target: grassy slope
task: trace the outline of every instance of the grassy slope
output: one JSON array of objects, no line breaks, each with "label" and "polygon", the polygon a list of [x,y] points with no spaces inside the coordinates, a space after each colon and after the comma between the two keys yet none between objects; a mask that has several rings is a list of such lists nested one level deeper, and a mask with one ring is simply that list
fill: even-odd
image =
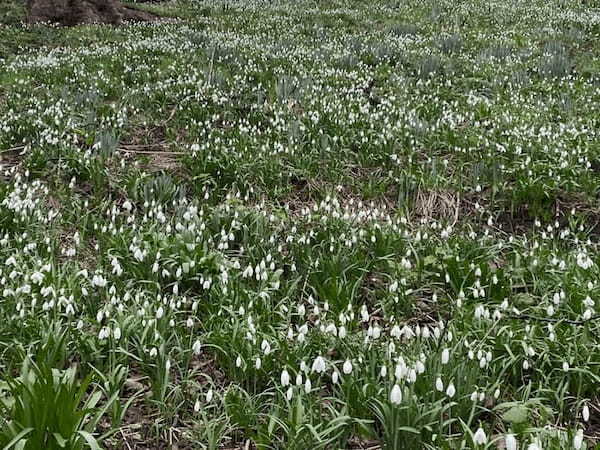
[{"label": "grassy slope", "polygon": [[[77,362],[82,377],[94,368],[112,379],[123,403],[139,387],[148,393],[137,399],[122,421],[115,412],[108,417],[134,444],[163,447],[171,429],[183,445],[242,445],[247,440],[276,448],[341,448],[378,442],[391,448],[459,448],[480,427],[499,440],[510,430],[523,444],[538,439],[549,448],[570,448],[577,429],[594,438],[596,418],[582,422],[582,406],[597,407],[599,341],[595,307],[598,296],[597,199],[600,186],[599,13],[588,5],[552,1],[380,2],[368,5],[358,1],[274,2],[171,2],[147,7],[177,22],[123,27],[24,27],[17,23],[22,10],[16,3],[3,3],[7,23],[0,29],[0,160],[4,167],[0,197],[1,256],[6,262],[1,273],[4,300],[0,314],[0,373],[7,378],[16,372],[26,352],[61,369]],[[56,329],[66,334],[57,358],[44,358]],[[395,383],[405,398],[399,407],[389,403]],[[282,385],[282,371],[290,373],[292,388]],[[117,447],[124,443],[109,439],[104,444]]]}]

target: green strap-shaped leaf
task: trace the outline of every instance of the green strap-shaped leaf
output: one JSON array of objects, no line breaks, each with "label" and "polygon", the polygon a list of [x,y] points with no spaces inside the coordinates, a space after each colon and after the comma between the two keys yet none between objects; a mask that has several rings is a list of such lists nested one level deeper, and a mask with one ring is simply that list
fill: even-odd
[{"label": "green strap-shaped leaf", "polygon": [[[24,437],[33,431],[33,428],[27,428],[23,430],[20,433],[4,447],[3,450],[8,450],[12,448],[18,449],[17,444],[21,441],[25,443],[26,441],[27,440],[22,441]],[[24,444],[22,444],[21,447],[22,448]]]},{"label": "green strap-shaped leaf", "polygon": [[97,441],[92,435],[91,433],[87,432],[88,431],[79,430],[78,433],[80,435],[84,438],[88,445],[91,450],[101,450],[101,449]]}]

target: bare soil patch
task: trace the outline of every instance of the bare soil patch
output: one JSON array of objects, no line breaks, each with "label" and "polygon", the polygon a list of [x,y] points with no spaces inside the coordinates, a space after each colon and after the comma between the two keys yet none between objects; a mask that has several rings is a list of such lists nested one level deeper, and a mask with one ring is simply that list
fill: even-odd
[{"label": "bare soil patch", "polygon": [[157,16],[148,12],[126,6],[115,0],[27,0],[28,14],[27,19],[29,23],[57,23],[64,26],[73,26],[81,24],[90,24],[95,23],[119,25],[126,21],[147,22],[157,20]]}]

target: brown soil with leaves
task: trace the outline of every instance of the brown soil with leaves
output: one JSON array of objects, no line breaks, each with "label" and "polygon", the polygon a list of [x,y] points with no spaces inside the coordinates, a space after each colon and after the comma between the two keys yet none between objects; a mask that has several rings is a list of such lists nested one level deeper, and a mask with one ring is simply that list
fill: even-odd
[{"label": "brown soil with leaves", "polygon": [[126,21],[153,21],[158,17],[150,13],[126,6],[115,0],[28,0],[28,22],[33,23],[48,22],[53,23],[57,23],[64,26],[73,26],[81,24],[101,23],[106,24],[118,25]]}]

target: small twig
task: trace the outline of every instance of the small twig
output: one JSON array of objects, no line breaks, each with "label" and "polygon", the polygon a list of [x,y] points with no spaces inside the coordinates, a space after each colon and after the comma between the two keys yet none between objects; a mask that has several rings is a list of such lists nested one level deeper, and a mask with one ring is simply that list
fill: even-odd
[{"label": "small twig", "polygon": [[20,145],[22,146],[16,146],[11,148],[0,150],[0,153],[6,153],[23,150],[25,149],[25,145]]},{"label": "small twig", "polygon": [[127,438],[123,432],[123,430],[121,427],[120,432],[123,437],[123,442],[124,440],[125,444],[129,450],[132,450],[130,445],[129,444],[127,440]]},{"label": "small twig", "polygon": [[527,314],[522,314],[518,315],[509,315],[505,317],[520,320],[533,320],[541,322],[554,323],[564,323],[572,325],[579,325],[577,326],[585,325],[591,321],[600,319],[600,315],[595,315],[586,320],[581,320],[559,319],[547,318],[534,316]]},{"label": "small twig", "polygon": [[183,155],[187,153],[185,152],[167,151],[161,151],[141,150],[137,150],[122,148],[117,149],[122,152],[129,153],[143,154],[156,155]]},{"label": "small twig", "polygon": [[141,149],[146,148],[161,147],[167,145],[167,144],[166,140],[162,142],[150,144],[121,144],[121,147],[127,149]]}]

